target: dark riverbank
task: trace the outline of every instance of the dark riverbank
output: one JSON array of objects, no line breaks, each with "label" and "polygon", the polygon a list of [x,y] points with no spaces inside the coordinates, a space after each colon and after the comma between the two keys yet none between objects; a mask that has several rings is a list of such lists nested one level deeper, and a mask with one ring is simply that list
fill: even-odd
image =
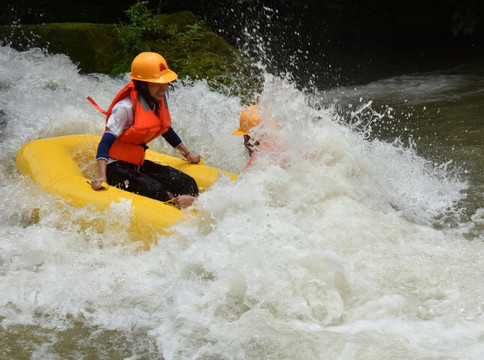
[{"label": "dark riverbank", "polygon": [[[248,0],[242,1],[218,0],[214,1],[192,0],[166,1],[151,0],[146,3],[154,12],[171,13],[188,9],[205,21],[212,29],[230,43],[261,60],[270,72],[278,74],[290,73],[302,87],[312,83],[321,88],[358,84],[405,73],[440,70],[469,63],[484,63],[484,3],[472,0],[451,1],[424,0],[417,3],[397,0],[389,2],[372,0],[356,1],[329,0],[325,1],[304,1]],[[126,20],[124,12],[135,0],[93,2],[87,0],[75,1],[46,0],[36,4],[31,0],[21,0],[11,5],[12,11],[0,17],[2,23],[76,22],[115,23]]]},{"label": "dark riverbank", "polygon": [[[218,5],[211,8],[202,1],[192,10],[229,41],[240,48],[247,46],[264,60],[271,72],[282,74],[290,72],[301,86],[312,83],[323,88],[344,85],[360,84],[379,79],[411,72],[436,71],[465,64],[484,62],[484,2],[469,0],[451,1],[424,0],[419,2],[366,0],[360,1],[303,1],[249,0],[238,2],[219,0]],[[181,3],[194,3],[189,0]]]}]

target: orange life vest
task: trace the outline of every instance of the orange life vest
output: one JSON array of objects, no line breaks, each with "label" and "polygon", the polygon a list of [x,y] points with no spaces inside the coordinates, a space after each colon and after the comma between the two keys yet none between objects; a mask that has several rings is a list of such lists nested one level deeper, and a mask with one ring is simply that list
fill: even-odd
[{"label": "orange life vest", "polygon": [[109,154],[110,158],[117,159],[137,165],[143,165],[145,158],[145,154],[146,144],[168,131],[171,124],[171,119],[165,98],[158,102],[157,107],[157,113],[155,114],[144,99],[139,96],[132,80],[118,93],[112,102],[107,112],[101,111],[106,114],[106,124],[111,114],[114,105],[128,96],[131,98],[134,109],[134,122],[132,126],[124,131],[115,141],[110,149]]},{"label": "orange life vest", "polygon": [[245,169],[251,165],[255,157],[256,153],[260,152],[262,150],[268,151],[274,150],[273,146],[268,142],[264,142],[264,143],[258,145],[257,148],[256,147],[252,156],[251,154],[251,156],[247,164],[246,164],[244,169]]}]

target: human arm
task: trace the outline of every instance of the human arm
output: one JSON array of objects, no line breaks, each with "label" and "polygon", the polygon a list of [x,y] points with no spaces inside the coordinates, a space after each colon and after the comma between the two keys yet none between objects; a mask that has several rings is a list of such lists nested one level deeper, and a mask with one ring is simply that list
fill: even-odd
[{"label": "human arm", "polygon": [[201,158],[201,156],[200,155],[195,153],[191,153],[186,146],[182,143],[181,144],[176,147],[176,148],[188,162],[195,164],[197,164],[200,162]]},{"label": "human arm", "polygon": [[134,122],[134,117],[132,107],[132,102],[129,96],[120,101],[113,107],[111,115],[108,120],[106,126],[106,130],[98,146],[96,158],[97,162],[98,173],[97,178],[91,181],[91,187],[95,190],[99,190],[103,189],[102,182],[107,182],[106,168],[109,157],[109,151],[116,138],[121,135],[123,131],[132,126]]},{"label": "human arm", "polygon": [[104,159],[98,159],[97,162],[98,173],[97,178],[93,179],[92,178],[91,185],[92,189],[95,190],[101,190],[105,188],[102,184],[103,182],[107,182],[106,170],[107,166],[107,161]]},{"label": "human arm", "polygon": [[184,158],[191,163],[198,164],[201,158],[199,154],[191,153],[188,149],[182,142],[180,138],[172,128],[170,127],[168,131],[162,135],[169,144],[178,151],[179,151]]},{"label": "human arm", "polygon": [[104,188],[101,182],[107,182],[106,167],[107,169],[107,162],[109,158],[109,151],[112,145],[116,139],[115,135],[107,129],[102,138],[98,146],[98,149],[96,157],[97,163],[97,177],[91,181],[91,185],[92,189],[97,190],[101,190]]}]

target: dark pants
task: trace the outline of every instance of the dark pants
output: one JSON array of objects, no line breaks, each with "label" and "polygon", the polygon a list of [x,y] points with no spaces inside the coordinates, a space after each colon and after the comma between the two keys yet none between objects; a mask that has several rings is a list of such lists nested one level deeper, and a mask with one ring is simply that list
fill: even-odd
[{"label": "dark pants", "polygon": [[198,188],[194,179],[188,175],[172,167],[158,164],[148,160],[145,160],[144,164],[140,167],[121,161],[117,161],[107,165],[107,176],[108,184],[127,191],[162,201],[169,201],[173,196],[186,195],[198,196]]}]

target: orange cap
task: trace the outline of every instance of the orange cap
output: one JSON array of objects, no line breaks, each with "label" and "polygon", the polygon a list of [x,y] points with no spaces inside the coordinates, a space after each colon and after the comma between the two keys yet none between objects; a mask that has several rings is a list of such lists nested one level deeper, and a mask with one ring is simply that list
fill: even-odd
[{"label": "orange cap", "polygon": [[248,131],[252,128],[260,124],[261,120],[257,109],[257,105],[251,105],[242,111],[239,121],[239,128],[231,134],[234,135],[248,135]]},{"label": "orange cap", "polygon": [[166,61],[160,54],[152,52],[143,52],[136,56],[132,63],[131,68],[130,78],[136,80],[154,83],[168,83],[175,80],[177,78],[177,74],[169,69]]}]

